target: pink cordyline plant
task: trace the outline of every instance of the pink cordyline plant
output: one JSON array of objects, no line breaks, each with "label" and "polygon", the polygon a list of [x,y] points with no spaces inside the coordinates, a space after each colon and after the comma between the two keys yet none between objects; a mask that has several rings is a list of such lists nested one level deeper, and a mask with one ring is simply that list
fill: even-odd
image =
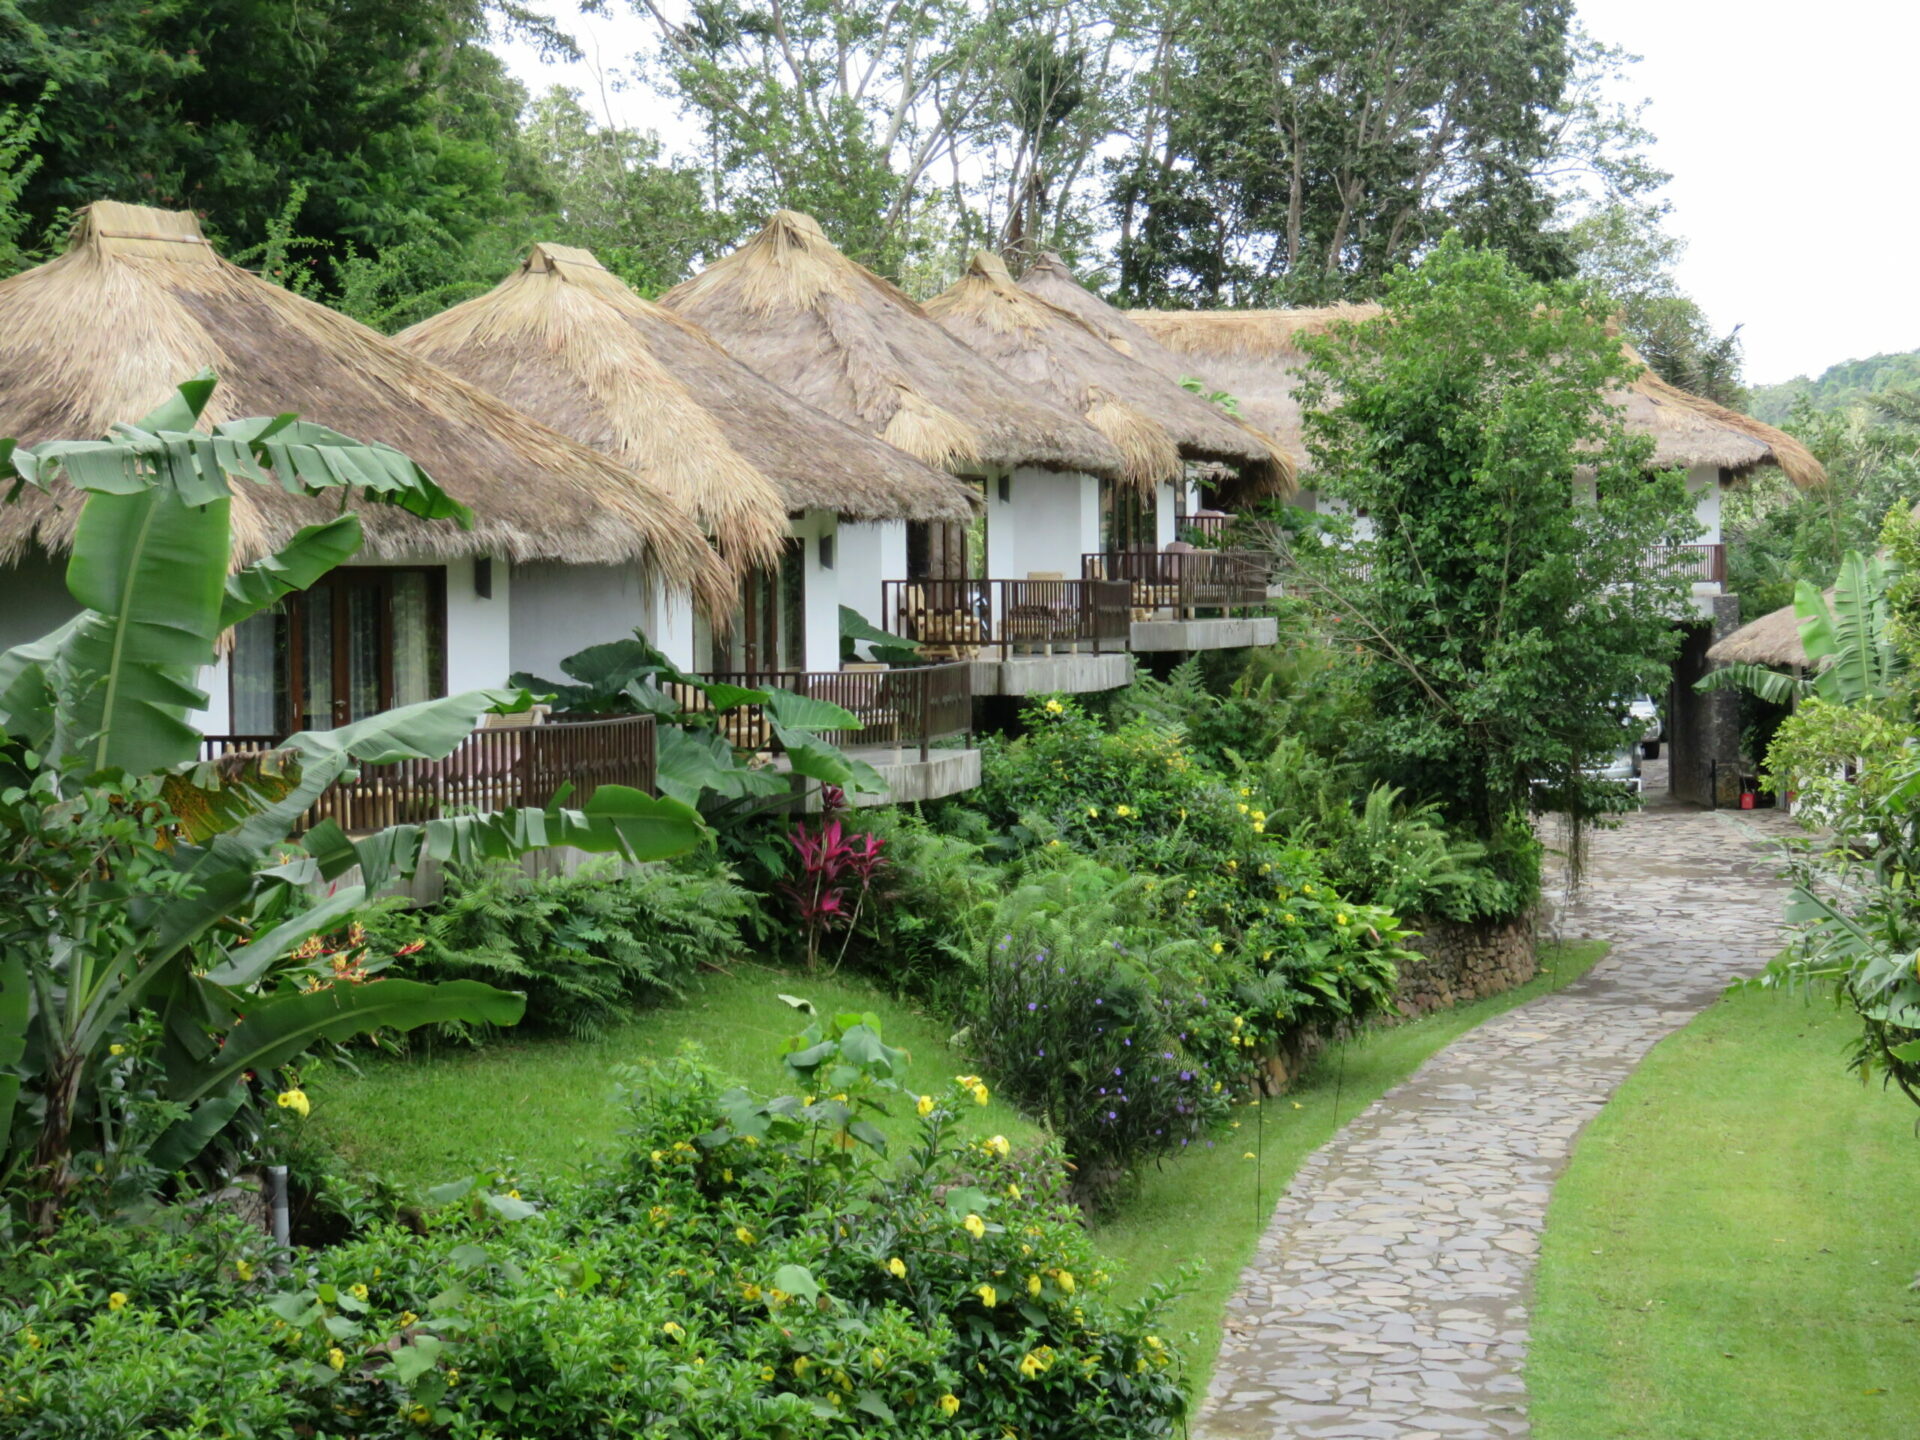
[{"label": "pink cordyline plant", "polygon": [[[846,931],[836,970],[858,925],[864,901],[886,865],[884,838],[867,831],[849,835],[842,821],[833,813],[843,801],[839,792],[830,786],[823,796],[823,812],[817,828],[811,831],[803,821],[788,836],[800,865],[798,880],[779,886],[791,901],[807,936],[807,965],[810,972],[816,967],[823,937],[837,928]],[[847,905],[850,890],[854,901]]]}]

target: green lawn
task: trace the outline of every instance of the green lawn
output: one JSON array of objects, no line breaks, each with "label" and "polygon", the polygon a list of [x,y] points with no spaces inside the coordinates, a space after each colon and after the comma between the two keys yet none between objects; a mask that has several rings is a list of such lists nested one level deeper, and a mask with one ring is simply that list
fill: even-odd
[{"label": "green lawn", "polygon": [[1654,1051],[1585,1133],[1552,1199],[1541,1262],[1533,1348],[1527,1371],[1535,1435],[1542,1440],[1753,1440],[1888,1440],[1920,1433],[1920,1294],[1907,1288],[1920,1266],[1920,1148],[1912,1105],[1846,1074],[1842,1051],[1855,1023],[1825,1003],[1743,991],[1720,1002]]},{"label": "green lawn", "polygon": [[1411,1023],[1368,1032],[1346,1044],[1330,1049],[1288,1096],[1264,1102],[1265,1116],[1245,1111],[1233,1135],[1208,1149],[1192,1150],[1152,1172],[1118,1217],[1098,1228],[1097,1241],[1115,1262],[1116,1293],[1130,1300],[1157,1280],[1171,1280],[1185,1262],[1199,1260],[1207,1267],[1194,1288],[1176,1303],[1164,1328],[1171,1334],[1195,1336],[1188,1350],[1195,1377],[1195,1394],[1202,1393],[1217,1349],[1223,1310],[1283,1188],[1305,1158],[1332,1137],[1338,1126],[1410,1074],[1433,1053],[1486,1019],[1576,980],[1606,953],[1604,942],[1584,942],[1544,949],[1541,975],[1522,988]]},{"label": "green lawn", "polygon": [[[335,1068],[310,1081],[314,1125],[348,1161],[413,1188],[444,1181],[508,1159],[526,1173],[560,1174],[612,1146],[620,1118],[610,1103],[612,1066],[673,1053],[685,1040],[697,1041],[715,1066],[766,1093],[785,1089],[776,1047],[802,1019],[777,998],[783,992],[806,996],[824,1009],[872,1010],[882,1017],[885,1037],[913,1055],[906,1083],[931,1088],[969,1066],[947,1043],[948,1027],[848,976],[826,980],[740,964],[731,975],[711,977],[683,1003],[646,1013],[597,1041],[502,1039],[480,1050],[442,1046],[424,1064],[420,1059],[374,1062],[360,1076]],[[1348,1119],[1444,1045],[1491,1016],[1567,984],[1601,958],[1604,943],[1547,948],[1540,977],[1518,990],[1413,1023],[1372,1031],[1327,1053],[1290,1095],[1243,1112],[1237,1128],[1210,1147],[1196,1147],[1148,1174],[1118,1216],[1096,1230],[1122,1299],[1131,1299],[1196,1259],[1206,1266],[1194,1289],[1180,1299],[1163,1328],[1171,1335],[1194,1334],[1191,1355],[1198,1385],[1204,1385],[1217,1346],[1221,1312],[1278,1196],[1299,1164]],[[1039,1132],[996,1095],[988,1108],[964,1117],[971,1134],[1003,1133],[1019,1144]],[[910,1127],[903,1112],[887,1127],[903,1137]]]},{"label": "green lawn", "polygon": [[[649,1011],[595,1041],[502,1038],[479,1049],[441,1044],[426,1063],[418,1059],[367,1062],[359,1075],[334,1067],[308,1083],[319,1133],[351,1163],[413,1189],[460,1177],[509,1158],[524,1172],[558,1176],[612,1148],[621,1118],[612,1101],[614,1066],[673,1055],[685,1041],[697,1042],[715,1067],[766,1094],[790,1092],[778,1055],[779,1042],[804,1028],[807,1018],[778,999],[781,992],[808,998],[824,1011],[872,1011],[882,1017],[884,1038],[912,1056],[904,1081],[912,1089],[935,1089],[968,1067],[946,1042],[950,1028],[849,978],[818,979],[737,962],[730,974],[709,976],[681,1003]],[[962,1122],[967,1134],[1003,1133],[1019,1144],[1038,1134],[1034,1126],[996,1096],[984,1111],[968,1107]],[[912,1117],[905,1106],[880,1128],[904,1139],[913,1129]]]}]

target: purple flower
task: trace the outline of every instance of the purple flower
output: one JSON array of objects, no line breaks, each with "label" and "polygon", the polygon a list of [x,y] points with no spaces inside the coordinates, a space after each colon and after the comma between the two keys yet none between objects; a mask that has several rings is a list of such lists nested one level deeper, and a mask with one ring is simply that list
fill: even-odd
[{"label": "purple flower", "polygon": [[1038,1007],[1037,1002],[1030,1002],[1026,1005],[1029,1012],[1035,1011]]}]

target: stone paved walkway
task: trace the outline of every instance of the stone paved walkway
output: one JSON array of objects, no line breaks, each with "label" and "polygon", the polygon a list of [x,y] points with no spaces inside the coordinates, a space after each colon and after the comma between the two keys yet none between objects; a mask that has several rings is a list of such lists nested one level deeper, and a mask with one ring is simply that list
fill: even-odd
[{"label": "stone paved walkway", "polygon": [[1782,888],[1752,837],[1790,828],[1775,811],[1716,813],[1653,804],[1621,829],[1595,837],[1586,894],[1560,918],[1560,934],[1610,939],[1613,949],[1588,975],[1563,990],[1493,1019],[1432,1057],[1415,1075],[1362,1112],[1301,1168],[1278,1209],[1228,1310],[1223,1348],[1196,1434],[1204,1440],[1361,1440],[1491,1440],[1528,1433],[1523,1380],[1532,1272],[1550,1189],[1580,1129],[1652,1045],[1712,1001],[1731,979],[1757,971],[1775,951]]}]

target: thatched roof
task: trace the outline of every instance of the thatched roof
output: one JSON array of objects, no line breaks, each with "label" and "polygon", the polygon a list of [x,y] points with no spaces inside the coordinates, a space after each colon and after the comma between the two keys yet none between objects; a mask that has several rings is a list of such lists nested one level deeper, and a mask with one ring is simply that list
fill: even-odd
[{"label": "thatched roof", "polygon": [[1225,487],[1239,504],[1264,499],[1286,499],[1296,488],[1298,469],[1282,445],[1254,424],[1228,418],[1211,403],[1189,393],[1184,382],[1197,379],[1208,390],[1225,390],[1191,362],[1166,348],[1127,317],[1127,312],[1108,304],[1074,277],[1063,258],[1048,250],[1020,276],[1020,289],[1069,314],[1117,351],[1205,406],[1212,420],[1226,419],[1239,431],[1242,450],[1249,435],[1257,446],[1251,459],[1236,459],[1228,448],[1205,451],[1196,445],[1184,452],[1235,469],[1235,477]]},{"label": "thatched roof", "polygon": [[[1743,663],[1806,669],[1810,662],[1800,635],[1799,618],[1794,604],[1790,603],[1740,627],[1709,648],[1706,658],[1715,665]],[[1835,592],[1830,588],[1824,592],[1824,598],[1831,607]]]},{"label": "thatched roof", "polygon": [[[1348,305],[1316,309],[1217,311],[1131,311],[1128,316],[1181,359],[1205,365],[1212,380],[1239,400],[1242,412],[1255,425],[1275,436],[1304,465],[1307,459],[1301,412],[1295,393],[1305,360],[1300,341],[1341,321],[1363,321],[1380,315],[1378,305]],[[1624,405],[1628,430],[1655,439],[1654,464],[1661,468],[1714,465],[1741,476],[1766,463],[1778,465],[1797,486],[1810,487],[1825,484],[1825,471],[1805,447],[1778,429],[1667,384],[1627,345],[1626,355],[1641,367],[1639,376],[1615,401]]]},{"label": "thatched roof", "polygon": [[703,327],[731,353],[762,376],[852,426],[939,468],[959,473],[1028,465],[1117,477],[1127,468],[1114,447],[1085,421],[1029,394],[939,327],[906,293],[836,251],[812,217],[786,210],[776,212],[757,237],[663,297],[663,303]]},{"label": "thatched roof", "polygon": [[[28,442],[96,436],[153,410],[178,384],[208,366],[220,377],[207,420],[291,411],[360,439],[383,442],[402,450],[475,514],[474,530],[420,520],[389,506],[362,507],[367,553],[382,558],[485,556],[592,563],[645,562],[673,583],[690,584],[711,608],[724,612],[732,587],[691,513],[666,486],[540,424],[366,327],[230,264],[212,250],[193,215],[100,201],[82,212],[65,255],[0,283],[0,433]],[[237,561],[267,554],[334,507],[249,483],[234,486],[233,523]],[[13,560],[32,542],[59,551],[67,546],[78,507],[30,492],[0,512],[0,563]]]},{"label": "thatched roof", "polygon": [[1016,285],[999,256],[983,253],[976,256],[964,277],[924,307],[942,326],[1031,393],[1039,394],[1084,417],[1114,444],[1126,461],[1125,479],[1142,488],[1182,477],[1186,459],[1222,462],[1258,472],[1269,490],[1291,469],[1272,442],[1170,380],[1125,356],[1077,317]]},{"label": "thatched roof", "polygon": [[786,535],[786,514],[821,508],[851,519],[965,520],[971,515],[970,491],[957,481],[825,415],[737,362],[696,325],[635,293],[583,249],[543,243],[497,288],[400,333],[398,342],[633,469],[661,478],[688,499],[731,557],[769,561]]}]

